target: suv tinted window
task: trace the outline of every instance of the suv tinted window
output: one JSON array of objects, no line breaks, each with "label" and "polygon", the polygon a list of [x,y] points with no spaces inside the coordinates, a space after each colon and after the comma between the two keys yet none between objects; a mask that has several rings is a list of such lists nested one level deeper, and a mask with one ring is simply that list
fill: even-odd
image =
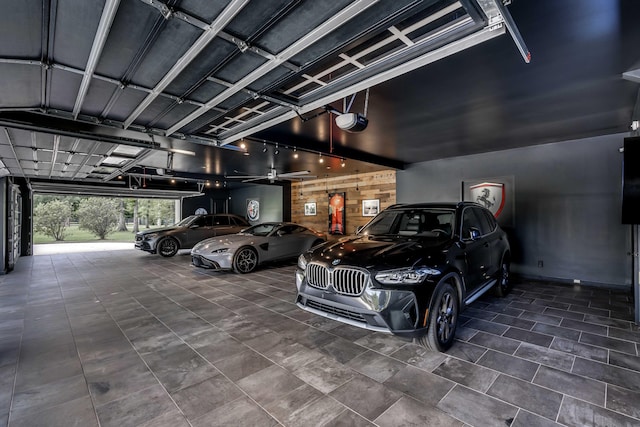
[{"label": "suv tinted window", "polygon": [[211,224],[211,217],[209,216],[200,216],[195,219],[191,225],[192,226],[196,226],[201,227],[210,226]]},{"label": "suv tinted window", "polygon": [[471,239],[471,228],[478,230],[482,235],[481,227],[478,219],[476,216],[473,208],[465,208],[463,212],[462,231],[461,235],[462,239]]},{"label": "suv tinted window", "polygon": [[214,218],[214,225],[229,225],[229,217],[225,215],[216,215]]},{"label": "suv tinted window", "polygon": [[478,208],[472,208],[474,212],[478,218],[480,226],[481,235],[485,235],[490,233],[493,229],[485,210]]}]

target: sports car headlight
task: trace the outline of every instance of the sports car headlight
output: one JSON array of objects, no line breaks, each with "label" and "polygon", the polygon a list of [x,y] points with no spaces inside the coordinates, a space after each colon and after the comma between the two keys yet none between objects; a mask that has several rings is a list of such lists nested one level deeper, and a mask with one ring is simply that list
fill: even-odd
[{"label": "sports car headlight", "polygon": [[212,250],[211,253],[225,253],[229,251],[229,248],[228,248],[224,247],[226,248],[221,248]]},{"label": "sports car headlight", "polygon": [[298,267],[302,270],[306,270],[307,263],[308,263],[306,258],[303,253],[298,257],[298,261],[297,263]]},{"label": "sports car headlight", "polygon": [[399,269],[383,271],[376,274],[375,279],[380,283],[389,285],[400,284],[417,284],[422,282],[429,276],[436,275],[441,273],[439,270],[431,268],[419,268],[415,269],[411,268],[402,268],[404,269]]}]

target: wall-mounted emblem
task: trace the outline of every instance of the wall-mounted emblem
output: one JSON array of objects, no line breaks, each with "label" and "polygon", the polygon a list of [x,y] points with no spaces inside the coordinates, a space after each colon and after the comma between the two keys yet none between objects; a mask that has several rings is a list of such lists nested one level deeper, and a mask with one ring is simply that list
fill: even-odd
[{"label": "wall-mounted emblem", "polygon": [[471,201],[475,201],[490,210],[493,214],[495,218],[498,218],[504,209],[506,199],[505,194],[505,185],[501,183],[495,183],[485,182],[470,187]]},{"label": "wall-mounted emblem", "polygon": [[255,199],[248,199],[247,202],[247,217],[249,221],[254,222],[252,221],[257,221],[259,218],[259,201]]}]

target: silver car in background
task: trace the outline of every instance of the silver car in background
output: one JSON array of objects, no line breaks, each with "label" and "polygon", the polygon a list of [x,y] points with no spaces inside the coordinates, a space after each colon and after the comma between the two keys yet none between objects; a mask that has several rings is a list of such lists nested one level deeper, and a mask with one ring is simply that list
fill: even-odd
[{"label": "silver car in background", "polygon": [[191,251],[192,264],[197,267],[221,270],[233,270],[239,273],[248,273],[252,271],[260,264],[264,262],[296,257],[300,254],[325,241],[324,234],[294,223],[267,222],[253,226],[237,234],[207,239],[196,244]]}]

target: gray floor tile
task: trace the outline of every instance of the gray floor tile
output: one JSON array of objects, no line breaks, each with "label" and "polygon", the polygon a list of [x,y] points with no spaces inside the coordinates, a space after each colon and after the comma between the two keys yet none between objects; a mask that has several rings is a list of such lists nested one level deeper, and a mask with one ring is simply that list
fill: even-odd
[{"label": "gray floor tile", "polygon": [[304,384],[303,385],[292,390],[278,399],[264,406],[265,410],[272,416],[281,422],[295,417],[297,412],[306,410],[304,409],[313,402],[322,398],[324,394],[310,385]]},{"label": "gray floor tile", "polygon": [[454,387],[455,383],[434,374],[426,372],[412,366],[407,366],[396,374],[383,383],[387,386],[393,388],[429,405],[435,405]]},{"label": "gray floor tile", "polygon": [[392,388],[386,386],[365,376],[359,375],[330,393],[330,396],[342,404],[348,407],[368,420],[373,420],[384,412],[403,395],[402,393]]},{"label": "gray floor tile", "polygon": [[606,348],[610,350],[614,350],[623,353],[631,354],[635,356],[636,354],[636,346],[634,342],[620,340],[615,338],[611,338],[603,336],[591,334],[584,332],[580,337],[580,342],[586,344],[593,345]]},{"label": "gray floor tile", "polygon": [[457,386],[436,406],[457,419],[464,421],[467,424],[474,426],[497,426],[510,425],[511,420],[513,420],[518,410],[516,407],[500,401],[484,394],[469,389],[465,387]]},{"label": "gray floor tile", "polygon": [[640,391],[640,372],[633,371],[623,368],[580,358],[576,358],[572,372],[573,373],[615,385],[635,391]]},{"label": "gray floor tile", "polygon": [[491,386],[487,393],[490,395],[544,417],[553,420],[555,420],[562,401],[563,395],[542,387],[505,375],[500,375],[496,381]]},{"label": "gray floor tile", "polygon": [[126,396],[122,398],[97,407],[96,410],[101,427],[134,427],[146,424],[176,410],[176,406],[166,392],[161,386],[157,385]]},{"label": "gray floor tile", "polygon": [[252,401],[246,397],[242,397],[229,403],[222,407],[210,412],[195,420],[191,423],[195,427],[225,427],[230,426],[247,427],[260,426],[269,427],[278,425],[278,422]]},{"label": "gray floor tile", "polygon": [[[400,370],[406,365],[398,360],[382,355],[372,351],[368,351],[352,360],[347,365],[356,371],[378,382],[384,382]],[[393,353],[394,358],[398,352]]]},{"label": "gray floor tile", "polygon": [[469,341],[471,343],[509,354],[513,354],[516,350],[520,344],[520,341],[515,340],[495,335],[482,332],[478,332],[477,334],[472,337]]},{"label": "gray floor tile", "polygon": [[353,370],[341,364],[334,360],[328,358],[324,359],[321,358],[313,361],[293,371],[296,376],[324,393],[329,393],[352,379],[356,374]]},{"label": "gray floor tile", "polygon": [[568,395],[593,403],[597,405],[604,406],[606,387],[605,383],[563,371],[543,366],[541,366],[533,381],[534,384],[540,385],[559,392]]},{"label": "gray floor tile", "polygon": [[579,427],[591,425],[612,426],[637,426],[640,420],[630,418],[626,416],[583,401],[569,397],[563,400],[558,418],[558,422],[566,425]]},{"label": "gray floor tile", "polygon": [[637,403],[640,402],[640,392],[634,391],[608,384],[607,389],[606,408],[640,420],[640,407]]},{"label": "gray floor tile", "polygon": [[443,411],[433,406],[424,404],[408,397],[403,397],[383,414],[375,420],[375,424],[380,427],[413,426],[453,427],[462,426],[464,423],[452,417]]},{"label": "gray floor tile", "polygon": [[[89,386],[83,397],[48,407],[15,419],[13,425],[50,425],[76,419],[76,414],[87,414],[96,405],[102,426],[171,427],[194,425],[301,425],[358,426],[411,424],[426,425],[486,425],[537,426],[556,425],[553,419],[534,413],[533,403],[546,411],[557,405],[556,395],[564,399],[567,424],[587,421],[588,411],[608,423],[640,422],[635,404],[640,394],[639,328],[633,324],[630,296],[592,287],[522,281],[505,300],[486,295],[465,311],[459,320],[479,329],[461,327],[453,347],[445,354],[430,351],[399,338],[333,322],[300,310],[295,306],[294,265],[271,266],[249,275],[203,273],[190,267],[188,254],[168,259],[127,251],[100,255],[78,254],[24,258],[29,264],[19,281],[14,273],[0,277],[0,427],[7,424],[11,398],[18,415],[29,388],[54,389],[58,382],[83,375]],[[390,404],[381,389],[402,397]],[[361,414],[381,411],[374,421],[365,419]],[[158,376],[149,373],[136,348]],[[159,378],[172,392],[171,398],[157,382]],[[365,402],[357,400],[358,393],[372,396]],[[466,406],[455,405],[456,400],[464,399]],[[56,418],[65,411],[69,418]],[[12,395],[13,379],[18,389]],[[508,393],[498,398],[490,394]]]},{"label": "gray floor tile", "polygon": [[603,362],[607,362],[609,351],[605,349],[589,345],[558,337],[555,337],[550,347],[552,349],[579,356],[585,358]]},{"label": "gray floor tile", "polygon": [[240,389],[231,381],[225,378],[221,375],[219,375],[172,393],[172,397],[178,406],[189,420],[194,420],[239,398],[244,395]]},{"label": "gray floor tile", "polygon": [[272,362],[256,352],[247,348],[247,350],[228,358],[215,362],[213,365],[232,381],[237,381],[263,369],[273,366]]},{"label": "gray floor tile", "polygon": [[41,385],[19,392],[15,393],[11,409],[11,415],[10,419],[23,417],[28,414],[35,412],[39,412],[52,407],[84,397],[88,397],[89,394],[85,380],[81,374],[76,376],[68,377]]},{"label": "gray floor tile", "polygon": [[[444,361],[448,357],[445,354],[428,350],[424,347],[413,344],[407,344],[389,356],[402,361],[426,371],[432,371]],[[457,342],[453,345],[455,346],[460,343]]]},{"label": "gray floor tile", "polygon": [[498,376],[498,372],[467,362],[453,358],[448,358],[432,372],[435,374],[475,390],[482,392],[486,392],[489,387]]},{"label": "gray floor tile", "polygon": [[44,410],[40,412],[34,411],[23,413],[21,417],[11,419],[11,427],[87,427],[98,426],[98,422],[90,396],[85,396]]},{"label": "gray floor tile", "polygon": [[143,355],[144,360],[152,371],[166,388],[170,393],[192,385],[212,376],[218,375],[218,370],[194,351],[186,345],[182,345],[171,347],[169,349]]},{"label": "gray floor tile", "polygon": [[536,332],[527,331],[519,328],[511,327],[502,336],[526,342],[540,346],[547,347],[552,343],[553,337],[548,335],[541,334]]},{"label": "gray floor tile", "polygon": [[529,360],[533,362],[548,366],[569,372],[573,366],[574,356],[555,350],[526,343],[522,343],[514,355],[521,358]]},{"label": "gray floor tile", "polygon": [[516,417],[510,425],[510,427],[530,427],[534,426],[537,427],[557,427],[561,425],[551,420],[529,412],[521,409],[518,413]]},{"label": "gray floor tile", "polygon": [[274,365],[246,377],[237,382],[238,386],[247,393],[250,397],[263,406],[272,402],[287,394],[291,390],[299,387],[303,385],[303,381],[287,371],[279,367]]},{"label": "gray floor tile", "polygon": [[519,358],[502,353],[489,350],[478,362],[479,365],[528,381],[532,379],[539,368],[539,364],[535,363]]}]

